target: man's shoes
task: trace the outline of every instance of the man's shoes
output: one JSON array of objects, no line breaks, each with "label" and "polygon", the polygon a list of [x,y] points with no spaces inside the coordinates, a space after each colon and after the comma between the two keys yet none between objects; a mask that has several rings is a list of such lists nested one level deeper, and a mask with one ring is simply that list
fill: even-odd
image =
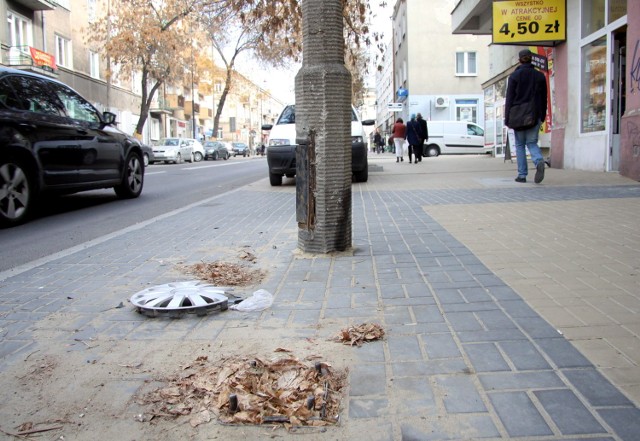
[{"label": "man's shoes", "polygon": [[413,160],[409,159],[409,163],[412,163],[412,161]]},{"label": "man's shoes", "polygon": [[521,177],[519,176],[515,178],[515,182],[522,183],[526,183],[526,179],[525,177]]},{"label": "man's shoes", "polygon": [[539,161],[539,162],[536,166],[536,173],[534,179],[534,183],[539,183],[543,181],[545,172],[545,162],[543,161]]},{"label": "man's shoes", "polygon": [[403,157],[400,158],[401,162],[403,162]]},{"label": "man's shoes", "polygon": [[397,163],[400,162],[398,157],[397,156],[396,161]]}]

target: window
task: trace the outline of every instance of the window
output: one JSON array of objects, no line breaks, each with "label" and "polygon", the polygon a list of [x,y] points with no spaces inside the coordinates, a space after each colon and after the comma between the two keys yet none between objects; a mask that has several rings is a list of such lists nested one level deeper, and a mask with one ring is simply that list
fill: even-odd
[{"label": "window", "polygon": [[456,76],[477,76],[476,57],[476,52],[456,52]]},{"label": "window", "polygon": [[96,19],[97,11],[97,0],[87,0],[87,19],[89,23],[93,23]]},{"label": "window", "polygon": [[90,74],[92,78],[100,79],[99,60],[99,54],[95,52],[91,51],[89,52],[90,64]]},{"label": "window", "polygon": [[56,58],[58,66],[69,68],[73,68],[72,61],[72,54],[71,41],[67,39],[57,35],[55,36],[56,48]]},{"label": "window", "polygon": [[64,105],[65,111],[68,117],[77,120],[90,123],[100,123],[100,118],[95,108],[83,98],[73,91],[59,84],[52,85],[57,96]]},{"label": "window", "polygon": [[586,133],[605,130],[606,104],[606,37],[602,37],[582,48],[582,61],[581,88],[582,92],[581,115],[581,129],[582,133]]},{"label": "window", "polygon": [[29,46],[32,46],[32,21],[12,11],[8,11],[7,13],[8,33],[10,47],[16,47],[21,51],[27,53],[29,52]]},{"label": "window", "polygon": [[112,85],[117,86],[121,86],[120,74],[120,70],[121,68],[119,64],[115,63],[111,63],[111,69],[110,67],[109,77]]},{"label": "window", "polygon": [[35,113],[42,114],[63,116],[65,112],[62,104],[58,98],[53,92],[46,82],[36,78],[19,75],[13,75],[6,78],[0,89],[10,92],[7,95],[6,105],[11,108],[19,110],[26,110]]},{"label": "window", "polygon": [[456,121],[464,121],[477,123],[477,115],[478,101],[474,99],[456,99]]}]

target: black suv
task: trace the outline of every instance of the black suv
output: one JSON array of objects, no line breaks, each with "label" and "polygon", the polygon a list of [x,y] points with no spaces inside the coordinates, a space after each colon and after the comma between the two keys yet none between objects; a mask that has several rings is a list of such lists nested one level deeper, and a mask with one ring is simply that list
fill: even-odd
[{"label": "black suv", "polygon": [[12,226],[24,222],[35,207],[38,197],[45,193],[69,193],[104,188],[113,188],[120,198],[136,198],[141,194],[144,176],[143,155],[140,142],[134,138],[123,133],[115,127],[115,114],[108,112],[99,113],[89,102],[63,83],[47,77],[29,72],[0,67],[0,226]]}]

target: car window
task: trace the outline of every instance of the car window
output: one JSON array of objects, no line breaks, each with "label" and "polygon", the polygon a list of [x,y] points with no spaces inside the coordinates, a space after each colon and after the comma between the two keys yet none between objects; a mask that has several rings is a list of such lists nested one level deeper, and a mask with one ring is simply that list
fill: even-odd
[{"label": "car window", "polygon": [[12,75],[3,79],[2,89],[8,92],[5,104],[9,107],[18,110],[27,110],[34,113],[38,113],[54,115],[65,115],[64,107],[62,103],[46,82],[40,79],[21,75]]},{"label": "car window", "polygon": [[467,126],[468,134],[471,135],[480,136],[484,136],[484,130],[479,127],[474,125],[468,124]]},{"label": "car window", "polygon": [[352,107],[352,111],[351,113],[352,117],[351,121],[353,122],[358,121],[358,120],[357,116],[355,112]]},{"label": "car window", "polygon": [[285,107],[277,123],[278,125],[283,124],[294,124],[295,122],[295,108],[294,104],[289,106]]},{"label": "car window", "polygon": [[64,105],[67,116],[76,120],[91,123],[99,123],[101,120],[97,110],[86,100],[72,90],[60,84],[51,84],[52,87],[60,100]]},{"label": "car window", "polygon": [[164,139],[163,142],[161,142],[162,145],[173,146],[177,146],[178,144],[178,140],[169,138],[170,139]]}]

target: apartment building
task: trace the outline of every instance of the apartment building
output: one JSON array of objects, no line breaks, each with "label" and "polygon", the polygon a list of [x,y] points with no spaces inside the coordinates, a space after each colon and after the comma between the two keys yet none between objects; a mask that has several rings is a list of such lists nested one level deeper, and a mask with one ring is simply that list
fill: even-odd
[{"label": "apartment building", "polygon": [[393,77],[395,117],[401,117],[406,121],[412,114],[421,113],[426,120],[461,120],[470,121],[483,125],[484,121],[484,97],[481,83],[488,78],[488,46],[491,41],[489,37],[480,35],[451,35],[451,12],[456,4],[456,0],[397,0],[394,6],[392,18],[393,28],[392,53],[387,55],[393,59]]},{"label": "apartment building", "polygon": [[[112,75],[107,75],[109,65],[104,57],[86,43],[86,30],[91,28],[93,22],[105,11],[108,4],[105,0],[0,0],[0,10],[7,18],[0,34],[0,64],[19,69],[30,70],[59,80],[75,89],[92,103],[100,111],[110,111],[116,114],[119,128],[132,135],[139,120],[141,96],[141,82],[138,74],[126,80],[119,76],[117,66],[111,66]],[[219,133],[212,133],[213,119],[223,85],[219,82],[214,85],[212,96],[199,93],[197,83],[163,86],[154,97],[142,136],[142,141],[151,144],[164,136],[202,137],[209,132],[209,136],[252,143],[261,141],[261,122],[271,121],[283,107],[282,102],[273,97],[264,87],[258,87],[249,80],[240,76],[239,84],[228,95],[220,121]]]}]

